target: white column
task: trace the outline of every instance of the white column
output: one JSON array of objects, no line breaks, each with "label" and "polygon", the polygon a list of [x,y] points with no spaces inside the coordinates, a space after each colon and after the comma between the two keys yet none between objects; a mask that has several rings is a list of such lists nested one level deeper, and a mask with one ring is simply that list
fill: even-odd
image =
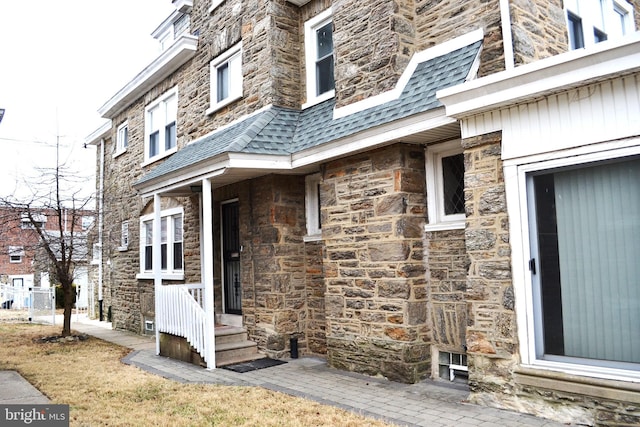
[{"label": "white column", "polygon": [[154,280],[155,309],[156,323],[155,331],[156,337],[156,354],[160,355],[160,334],[157,326],[158,322],[158,317],[163,315],[160,310],[158,296],[160,292],[162,284],[161,259],[161,197],[157,192],[154,196],[154,212],[153,229],[152,252],[152,268]]},{"label": "white column", "polygon": [[207,369],[215,369],[215,329],[214,296],[214,284],[213,277],[214,273],[213,262],[214,257],[213,240],[213,206],[212,187],[211,182],[207,179],[203,179],[202,184],[202,218],[203,222],[202,231],[202,246],[203,250],[201,257],[203,275],[202,279],[204,287],[204,297],[206,317],[205,322],[205,357],[207,365]]}]

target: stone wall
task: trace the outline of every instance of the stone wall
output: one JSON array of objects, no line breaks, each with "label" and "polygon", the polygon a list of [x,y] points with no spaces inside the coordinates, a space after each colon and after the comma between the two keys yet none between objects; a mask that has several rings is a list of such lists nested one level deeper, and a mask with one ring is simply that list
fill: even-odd
[{"label": "stone wall", "polygon": [[328,361],[332,366],[373,375],[383,375],[390,379],[405,382],[415,382],[428,375],[430,368],[430,329],[427,322],[427,294],[423,247],[423,228],[425,220],[425,189],[424,150],[420,147],[400,144],[328,163],[325,168],[321,192],[323,235],[325,246],[324,264],[326,289],[327,347]]},{"label": "stone wall", "polygon": [[568,42],[567,25],[562,0],[510,0],[510,12],[512,24],[512,33],[515,64],[520,65],[569,51]]},{"label": "stone wall", "polygon": [[465,233],[466,247],[469,263],[465,297],[468,309],[467,314],[468,325],[466,335],[469,369],[469,382],[472,393],[493,392],[504,386],[507,394],[509,386],[505,384],[517,361],[517,336],[510,257],[509,228],[506,206],[504,179],[502,172],[500,132],[462,140],[465,151],[465,203],[467,220]]},{"label": "stone wall", "polygon": [[412,1],[369,0],[364,8],[361,0],[340,0],[333,2],[332,9],[333,13],[335,58],[336,102],[337,106],[344,106],[393,89],[415,50],[415,31],[413,19]]},{"label": "stone wall", "polygon": [[466,354],[466,344],[465,333],[467,321],[467,304],[465,299],[467,264],[464,230],[448,230],[446,231],[435,231],[426,233],[426,261],[428,270],[429,304],[430,321],[433,329],[433,343],[439,351]]},{"label": "stone wall", "polygon": [[[220,254],[220,213],[219,204],[227,200],[238,199],[240,211],[240,237],[244,249],[241,255],[242,299],[243,323],[249,332],[250,338],[257,342],[261,350],[273,357],[288,357],[290,338],[298,338],[299,354],[324,354],[326,350],[324,307],[324,284],[321,242],[304,242],[303,238],[306,233],[304,194],[305,190],[304,176],[285,176],[271,175],[215,189],[214,196],[216,206],[214,212],[214,253]],[[221,269],[220,256],[214,258],[214,275],[216,306],[217,313],[222,311]]]},{"label": "stone wall", "polygon": [[417,49],[422,50],[462,35],[466,34],[479,28],[483,29],[485,35],[479,72],[479,76],[483,76],[504,70],[504,54],[501,25],[499,0],[470,1],[448,0],[415,0]]}]

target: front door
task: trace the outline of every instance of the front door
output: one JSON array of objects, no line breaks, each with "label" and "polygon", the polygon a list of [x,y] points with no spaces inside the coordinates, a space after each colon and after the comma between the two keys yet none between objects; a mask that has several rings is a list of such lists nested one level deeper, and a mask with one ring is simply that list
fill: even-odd
[{"label": "front door", "polygon": [[223,281],[224,307],[226,314],[242,314],[241,299],[240,264],[240,254],[241,248],[239,234],[239,206],[238,202],[222,203],[222,235]]}]

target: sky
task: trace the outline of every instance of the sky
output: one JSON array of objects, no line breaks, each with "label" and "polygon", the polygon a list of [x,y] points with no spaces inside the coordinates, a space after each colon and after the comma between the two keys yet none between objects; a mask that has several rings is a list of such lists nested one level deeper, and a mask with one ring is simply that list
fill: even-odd
[{"label": "sky", "polygon": [[96,111],[158,55],[160,47],[150,34],[175,10],[169,0],[0,0],[0,108],[5,109],[4,117],[0,123],[0,197],[7,197],[14,193],[23,198],[28,192],[29,184],[37,180],[38,168],[55,168],[56,143],[59,143],[59,159],[81,176],[91,176],[86,181],[89,189],[93,189],[96,152],[94,147],[84,148],[84,139],[105,122]]}]

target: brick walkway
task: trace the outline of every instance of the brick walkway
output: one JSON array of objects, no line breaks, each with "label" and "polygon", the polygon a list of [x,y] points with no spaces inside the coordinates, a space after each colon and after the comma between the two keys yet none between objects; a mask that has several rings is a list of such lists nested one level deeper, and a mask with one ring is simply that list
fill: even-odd
[{"label": "brick walkway", "polygon": [[552,421],[518,413],[475,405],[464,402],[468,393],[463,386],[429,381],[408,385],[329,368],[323,359],[316,357],[306,357],[288,360],[285,364],[244,373],[238,373],[224,369],[208,370],[194,365],[155,355],[155,343],[147,337],[104,328],[108,324],[87,320],[73,322],[72,329],[134,349],[122,361],[171,380],[187,383],[206,383],[227,385],[256,386],[312,400],[401,426],[542,426],[547,427],[564,425]]}]

